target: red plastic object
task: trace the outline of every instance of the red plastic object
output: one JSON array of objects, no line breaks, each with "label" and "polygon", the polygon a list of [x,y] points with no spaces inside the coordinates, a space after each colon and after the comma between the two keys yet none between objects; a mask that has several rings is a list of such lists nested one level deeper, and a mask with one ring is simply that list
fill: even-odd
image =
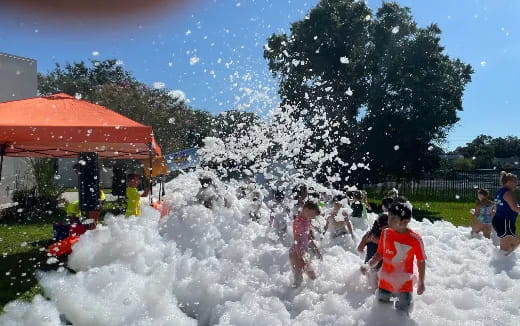
[{"label": "red plastic object", "polygon": [[49,246],[48,249],[49,253],[54,256],[60,256],[67,255],[71,253],[72,253],[72,247],[75,243],[79,241],[79,236],[69,236],[63,240],[55,243]]}]

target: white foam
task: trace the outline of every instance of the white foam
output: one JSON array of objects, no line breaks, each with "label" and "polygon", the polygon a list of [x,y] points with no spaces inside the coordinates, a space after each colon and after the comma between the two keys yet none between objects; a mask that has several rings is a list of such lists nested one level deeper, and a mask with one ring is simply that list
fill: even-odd
[{"label": "white foam", "polygon": [[[75,325],[205,325],[209,324],[232,325],[497,325],[518,325],[520,310],[517,297],[520,290],[518,256],[503,257],[487,238],[469,239],[469,228],[457,228],[446,222],[412,222],[411,227],[423,237],[427,255],[426,292],[421,296],[414,295],[415,307],[409,320],[388,306],[376,303],[365,278],[358,270],[363,261],[348,238],[320,243],[324,261],[312,261],[319,279],[313,281],[305,280],[301,288],[291,289],[292,277],[288,260],[288,247],[281,243],[275,231],[269,227],[267,217],[255,224],[247,214],[250,200],[234,198],[236,191],[230,184],[218,184],[219,195],[229,200],[216,203],[213,209],[206,208],[194,200],[200,186],[195,172],[181,176],[166,185],[168,202],[173,203],[171,216],[161,221],[157,212],[148,208],[143,209],[144,216],[138,218],[108,217],[104,226],[86,233],[73,248],[69,264],[78,273],[56,272],[40,273],[40,282],[49,301],[37,296],[30,304],[16,301],[7,305],[0,319],[0,325],[61,325],[60,314]],[[354,230],[358,240],[362,236],[363,230]],[[222,202],[231,202],[228,208]]]}]

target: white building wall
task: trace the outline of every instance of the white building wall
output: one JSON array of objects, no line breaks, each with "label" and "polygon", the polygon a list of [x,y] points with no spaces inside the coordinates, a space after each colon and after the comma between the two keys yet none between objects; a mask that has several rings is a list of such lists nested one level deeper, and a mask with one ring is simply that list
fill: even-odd
[{"label": "white building wall", "polygon": [[[0,102],[10,101],[35,97],[37,96],[37,64],[36,60],[16,56],[0,52]],[[13,191],[30,185],[32,184],[30,166],[27,159],[21,158],[14,158],[4,157],[4,161],[2,173],[2,177],[0,181],[0,205],[11,201],[11,195]]]}]

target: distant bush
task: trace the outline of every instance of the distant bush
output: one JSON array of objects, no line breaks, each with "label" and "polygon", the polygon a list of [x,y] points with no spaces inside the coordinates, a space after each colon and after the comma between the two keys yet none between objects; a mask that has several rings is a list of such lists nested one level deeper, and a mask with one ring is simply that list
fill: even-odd
[{"label": "distant bush", "polygon": [[35,188],[31,188],[27,189],[23,189],[15,190],[12,195],[12,201],[17,205],[0,211],[0,220],[4,223],[36,223],[58,219],[66,215],[63,209],[59,207],[61,193],[55,193],[39,194]]},{"label": "distant bush", "polygon": [[474,161],[473,160],[469,158],[464,158],[466,159],[459,159],[454,162],[454,166],[455,170],[462,171],[469,171],[474,169],[475,167]]}]

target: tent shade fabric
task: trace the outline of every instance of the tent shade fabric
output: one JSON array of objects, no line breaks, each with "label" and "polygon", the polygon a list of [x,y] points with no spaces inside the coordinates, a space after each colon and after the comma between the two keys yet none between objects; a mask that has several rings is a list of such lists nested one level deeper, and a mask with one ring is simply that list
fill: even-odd
[{"label": "tent shade fabric", "polygon": [[151,147],[154,155],[160,155],[161,151],[154,138],[152,128],[136,122],[102,106],[78,99],[69,95],[61,93],[49,96],[0,103],[0,144],[5,144],[5,156],[36,157],[52,157],[75,158],[81,152],[97,152],[100,158],[127,159],[144,159],[149,157]]}]

